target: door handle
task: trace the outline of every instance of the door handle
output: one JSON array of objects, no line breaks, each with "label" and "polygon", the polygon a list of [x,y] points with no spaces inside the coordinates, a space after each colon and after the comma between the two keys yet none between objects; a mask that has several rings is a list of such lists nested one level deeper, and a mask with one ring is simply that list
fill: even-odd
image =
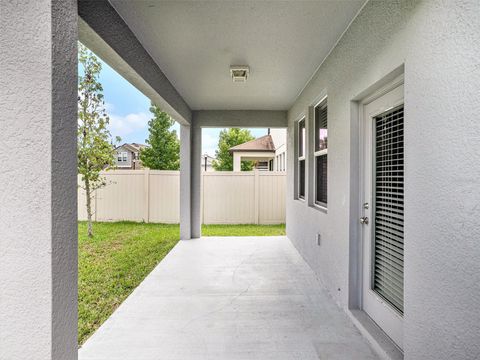
[{"label": "door handle", "polygon": [[363,217],[362,217],[359,219],[360,223],[364,225],[368,225],[369,221],[369,218],[365,216]]}]

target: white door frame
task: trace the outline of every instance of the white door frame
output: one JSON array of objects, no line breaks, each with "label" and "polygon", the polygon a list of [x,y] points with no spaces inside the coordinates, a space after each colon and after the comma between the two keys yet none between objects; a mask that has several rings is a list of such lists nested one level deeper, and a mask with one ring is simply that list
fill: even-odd
[{"label": "white door frame", "polygon": [[[373,207],[372,181],[373,173],[372,161],[373,131],[372,126],[373,122],[372,118],[404,103],[403,88],[403,74],[359,103],[359,143],[361,152],[359,158],[359,186],[360,191],[358,208],[360,209],[360,215],[373,219],[372,213]],[[399,347],[403,349],[403,316],[396,311],[382,298],[370,289],[371,273],[371,228],[371,223],[362,225],[358,222],[360,228],[358,234],[361,244],[359,257],[361,274],[360,289],[360,308],[370,316]],[[369,203],[369,209],[364,209],[364,203]]]}]

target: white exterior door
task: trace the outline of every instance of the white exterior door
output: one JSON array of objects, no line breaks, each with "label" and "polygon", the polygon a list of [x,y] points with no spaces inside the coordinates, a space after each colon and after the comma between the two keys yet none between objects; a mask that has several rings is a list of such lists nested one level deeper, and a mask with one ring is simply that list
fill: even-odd
[{"label": "white exterior door", "polygon": [[363,141],[362,170],[363,185],[362,208],[363,216],[359,219],[362,225],[363,263],[363,282],[362,297],[363,309],[399,347],[403,348],[403,252],[404,234],[403,230],[404,212],[404,118],[403,112],[404,87],[402,83],[392,90],[363,106]]}]

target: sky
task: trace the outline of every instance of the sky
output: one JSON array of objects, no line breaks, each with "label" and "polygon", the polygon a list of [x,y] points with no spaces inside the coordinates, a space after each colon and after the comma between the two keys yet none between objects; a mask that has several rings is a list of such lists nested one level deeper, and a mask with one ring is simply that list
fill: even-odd
[{"label": "sky", "polygon": [[[151,117],[151,113],[149,112],[150,100],[108,65],[102,61],[102,70],[100,76],[100,81],[103,86],[106,109],[110,119],[109,129],[113,138],[120,136],[123,143],[144,143],[148,136],[148,122]],[[202,154],[207,153],[213,157],[218,144],[219,132],[223,129],[213,128],[204,128],[202,132]],[[267,129],[249,129],[254,137],[258,137],[267,134]],[[176,130],[179,137],[179,123],[174,123],[176,124],[171,128]]]}]

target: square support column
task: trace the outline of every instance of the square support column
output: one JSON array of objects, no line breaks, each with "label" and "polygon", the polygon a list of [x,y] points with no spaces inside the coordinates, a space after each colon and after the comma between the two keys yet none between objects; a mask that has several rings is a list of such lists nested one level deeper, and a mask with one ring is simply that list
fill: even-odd
[{"label": "square support column", "polygon": [[201,135],[201,128],[197,128],[192,126],[181,125],[181,138],[180,142],[181,146],[180,155],[180,238],[183,240],[201,237],[201,148],[202,144]]},{"label": "square support column", "polygon": [[181,125],[180,132],[180,240],[186,240],[191,239],[191,147],[191,126]]},{"label": "square support column", "polygon": [[0,67],[0,143],[4,151],[0,152],[0,162],[6,166],[0,174],[0,359],[33,359],[72,360],[77,358],[77,157],[77,5],[75,0],[42,0],[34,1],[1,1],[0,16],[2,27],[0,34]]},{"label": "square support column", "polygon": [[191,234],[192,238],[197,238],[201,237],[201,201],[202,181],[201,177],[202,139],[202,128],[200,127],[192,126],[192,150],[191,173],[192,178],[191,183]]}]

